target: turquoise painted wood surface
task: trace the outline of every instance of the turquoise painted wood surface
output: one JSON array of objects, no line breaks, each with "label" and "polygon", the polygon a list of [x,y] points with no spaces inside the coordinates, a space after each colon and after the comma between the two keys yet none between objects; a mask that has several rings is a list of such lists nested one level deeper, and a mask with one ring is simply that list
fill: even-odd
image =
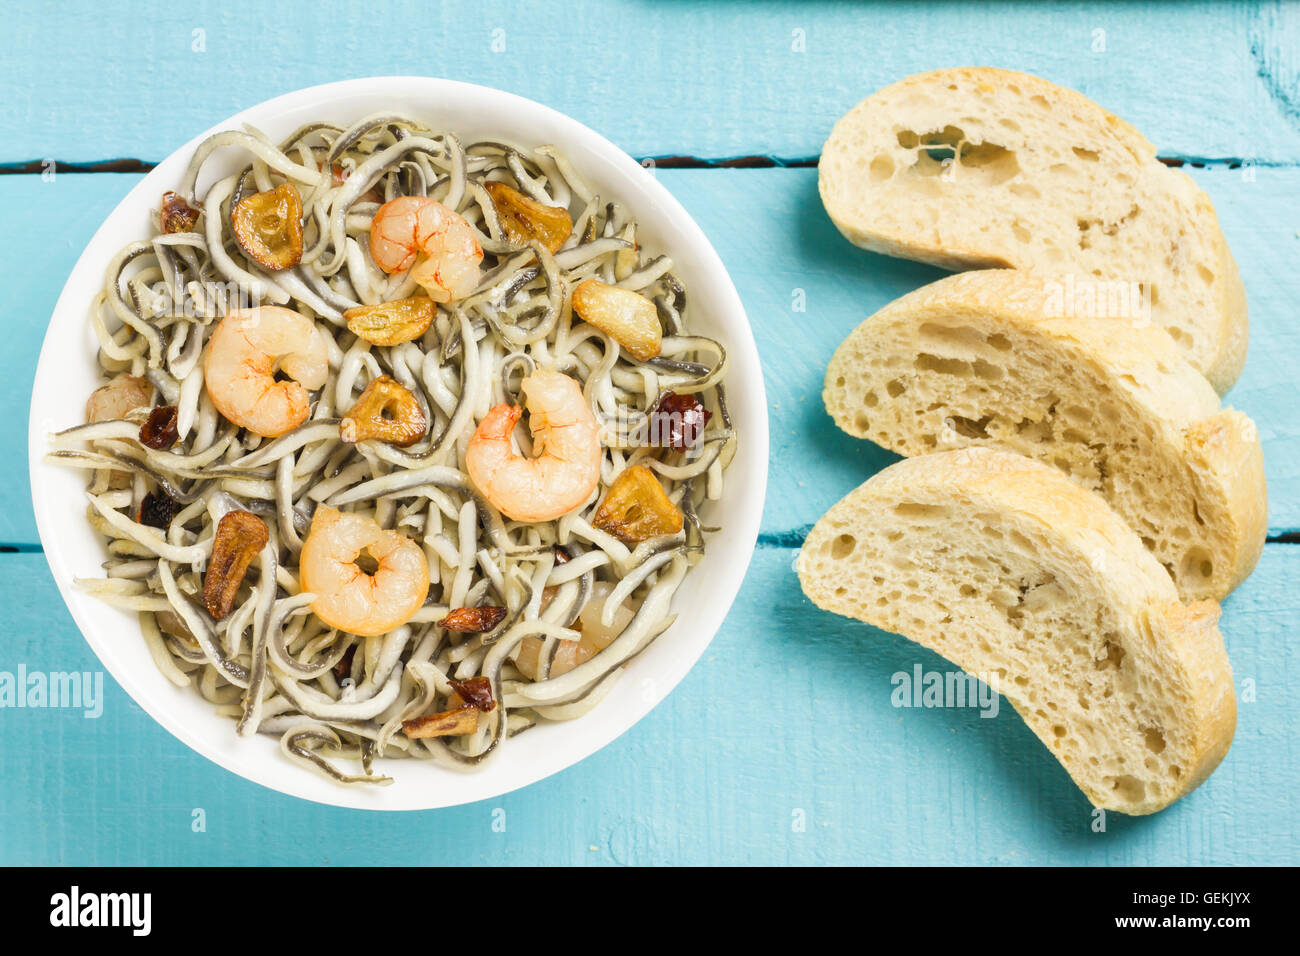
[{"label": "turquoise painted wood surface", "polygon": [[[1153,819],[1110,818],[1106,833],[1092,833],[1089,805],[1008,707],[986,720],[976,710],[893,707],[891,676],[945,665],[902,639],[816,611],[802,598],[790,567],[807,524],[892,455],[838,433],[820,407],[821,370],[840,339],[869,312],[940,273],[851,248],[825,220],[811,169],[658,170],[713,240],[740,290],[757,336],[771,402],[773,454],[763,535],[741,596],[710,651],[668,700],[614,745],[562,774],[504,798],[446,811],[392,816],[324,808],[274,794],[205,762],[159,728],[107,677],[102,717],[64,710],[0,710],[0,863],[1084,863],[1089,864],[1294,863],[1300,860],[1300,771],[1292,728],[1299,701],[1300,546],[1269,543],[1257,573],[1226,602],[1223,626],[1243,700],[1234,748],[1207,786]],[[1300,19],[1285,4],[956,5],[708,2],[517,4],[490,1],[469,5],[319,3],[298,14],[262,4],[66,5],[57,17],[32,6],[8,10],[0,57],[0,167],[47,158],[85,163],[130,156],[154,162],[204,127],[262,98],[315,82],[376,73],[434,73],[501,87],[539,99],[592,125],[638,156],[815,156],[833,120],[870,90],[919,69],[976,62],[1031,70],[1086,92],[1140,127],[1166,155],[1213,160],[1192,173],[1213,198],[1248,287],[1253,330],[1247,371],[1227,399],[1259,422],[1268,465],[1271,534],[1300,532],[1300,425],[1295,424],[1300,183]],[[26,480],[26,411],[34,363],[51,307],[84,242],[136,179],[136,175],[0,175],[0,325],[0,544],[28,552],[37,545]],[[0,553],[0,672],[99,670],[37,553]]]},{"label": "turquoise painted wood surface", "polygon": [[557,3],[502,0],[373,3],[357,0],[300,5],[231,0],[178,4],[158,0],[115,5],[76,0],[53,11],[34,3],[6,10],[7,50],[0,64],[0,86],[10,93],[3,109],[13,118],[3,159],[101,160],[122,155],[157,160],[202,129],[269,96],[325,81],[372,75],[434,75],[476,81],[540,100],[589,124],[638,157],[689,153],[713,157],[758,153],[788,157],[816,156],[832,123],[866,93],[906,75],[942,66],[993,65],[1036,72],[1084,92],[1139,126],[1166,154],[1290,163],[1299,152],[1300,12],[1281,2],[1238,3],[847,3],[836,0],[685,0]]},{"label": "turquoise painted wood surface", "polygon": [[[734,610],[705,656],[666,701],[618,741],[575,767],[515,794],[450,810],[388,815],[323,807],[279,795],[238,778],[188,751],[112,685],[98,720],[73,711],[0,710],[0,861],[14,863],[160,864],[278,863],[459,864],[467,862],[584,864],[989,863],[1089,864],[1294,863],[1300,802],[1293,769],[1300,752],[1292,727],[1300,696],[1300,647],[1294,639],[1300,548],[1270,545],[1259,570],[1227,602],[1223,627],[1239,687],[1253,680],[1257,701],[1242,704],[1234,747],[1211,781],[1165,812],[1144,819],[1110,815],[1105,833],[1094,833],[1090,805],[1009,706],[987,719],[976,709],[895,708],[893,674],[947,668],[941,659],[901,638],[819,612],[804,598],[790,570],[793,548],[760,547]],[[0,671],[24,660],[32,670],[96,669],[97,663],[62,605],[41,555],[8,555],[6,601],[23,626],[6,636]],[[204,811],[205,833],[191,831],[195,809]],[[505,833],[493,830],[503,810]]]}]

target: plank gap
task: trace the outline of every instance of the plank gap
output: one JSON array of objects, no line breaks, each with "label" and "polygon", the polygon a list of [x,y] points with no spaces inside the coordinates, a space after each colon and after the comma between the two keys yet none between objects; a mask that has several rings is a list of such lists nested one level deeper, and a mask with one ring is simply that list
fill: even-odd
[{"label": "plank gap", "polygon": [[[793,549],[799,549],[812,529],[813,525],[805,525],[785,531],[761,532],[757,539],[757,548]],[[1265,540],[1265,544],[1300,544],[1300,530],[1281,532],[1267,536]]]},{"label": "plank gap", "polygon": [[0,164],[0,175],[30,175],[108,173],[148,173],[158,164],[133,158],[115,159],[81,163],[47,159]]},{"label": "plank gap", "polygon": [[819,161],[819,156],[793,158],[789,158],[766,155],[748,155],[726,158],[705,158],[689,155],[666,155],[639,159],[642,165],[665,169],[734,169],[757,168],[815,168]]},{"label": "plank gap", "polygon": [[[784,157],[762,154],[752,154],[719,158],[677,154],[640,157],[637,161],[648,168],[678,169],[816,168],[820,157]],[[97,173],[147,173],[156,167],[156,162],[130,157],[82,162],[73,162],[49,158],[0,163],[0,175],[92,174]],[[1288,168],[1300,165],[1300,161],[1263,161],[1237,157],[1212,157],[1181,155],[1157,156],[1164,165],[1176,168],[1186,166],[1197,168],[1220,167],[1235,170],[1248,163],[1257,168]]]},{"label": "plank gap", "polygon": [[[811,524],[785,531],[769,532],[762,532],[757,536],[756,547],[763,549],[799,549],[813,528]],[[43,554],[43,547],[38,543],[0,544],[0,554]],[[1268,536],[1265,544],[1300,544],[1300,531],[1291,531]]]},{"label": "plank gap", "polygon": [[812,529],[813,525],[806,525],[801,527],[782,532],[761,532],[757,539],[757,548],[781,548],[796,549],[800,548]]}]

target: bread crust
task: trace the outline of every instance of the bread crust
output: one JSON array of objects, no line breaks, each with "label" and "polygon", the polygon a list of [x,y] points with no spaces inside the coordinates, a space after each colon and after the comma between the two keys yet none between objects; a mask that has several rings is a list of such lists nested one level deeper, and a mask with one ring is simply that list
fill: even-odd
[{"label": "bread crust", "polygon": [[[1181,659],[1187,685],[1187,698],[1193,713],[1192,724],[1195,728],[1194,760],[1185,782],[1184,794],[1192,791],[1209,777],[1228,753],[1235,731],[1237,713],[1235,688],[1222,637],[1217,627],[1221,614],[1221,608],[1215,602],[1196,602],[1188,605],[1166,604],[1150,609],[1148,619],[1156,641],[1171,648]],[[1163,807],[1156,806],[1145,812],[1153,812]]]},{"label": "bread crust", "polygon": [[[1221,231],[1219,236],[1220,272],[1223,277],[1220,311],[1222,316],[1221,336],[1224,344],[1218,363],[1206,371],[1207,377],[1220,396],[1225,394],[1239,378],[1244,368],[1248,353],[1249,322],[1246,292],[1238,266]],[[1206,206],[1211,204],[1206,196]]]},{"label": "bread crust", "polygon": [[1193,423],[1186,428],[1184,435],[1188,456],[1216,487],[1223,489],[1228,498],[1227,515],[1233,526],[1233,539],[1239,543],[1226,593],[1234,589],[1250,575],[1261,557],[1267,534],[1267,493],[1264,459],[1255,424],[1248,416],[1235,409],[1226,409],[1212,417]]}]

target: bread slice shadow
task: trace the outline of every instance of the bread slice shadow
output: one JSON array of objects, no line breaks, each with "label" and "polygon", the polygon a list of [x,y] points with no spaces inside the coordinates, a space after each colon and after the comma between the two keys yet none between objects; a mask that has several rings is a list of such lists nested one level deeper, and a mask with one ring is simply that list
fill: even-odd
[{"label": "bread slice shadow", "polygon": [[[774,597],[776,626],[761,633],[765,640],[789,642],[791,635],[798,633],[806,669],[815,674],[836,674],[841,681],[852,676],[866,691],[856,697],[857,710],[843,718],[875,741],[891,735],[890,747],[906,747],[908,763],[931,762],[931,766],[967,775],[963,785],[946,776],[943,789],[935,790],[936,810],[970,815],[958,801],[974,801],[974,813],[995,812],[1009,820],[1023,819],[1039,836],[1046,830],[1063,852],[1080,850],[1100,839],[1120,839],[1143,830],[1163,815],[1131,816],[1118,813],[1104,814],[1104,831],[1094,832],[1095,810],[1067,773],[1006,700],[998,695],[996,714],[987,717],[979,706],[895,706],[898,689],[914,678],[918,665],[923,675],[961,673],[958,667],[933,651],[878,628],[821,610],[804,596],[794,575],[786,577]],[[907,771],[915,777],[906,787],[910,801],[918,800],[918,786],[935,778],[934,773]],[[857,772],[897,771],[897,766],[867,765]],[[962,737],[960,746],[948,738]]]},{"label": "bread slice shadow", "polygon": [[792,235],[795,243],[795,255],[840,286],[862,293],[862,312],[855,316],[844,316],[846,323],[843,328],[845,334],[857,325],[861,320],[897,297],[950,274],[947,270],[915,261],[891,257],[857,247],[842,235],[826,213],[819,196],[816,176],[812,175],[799,185]]}]

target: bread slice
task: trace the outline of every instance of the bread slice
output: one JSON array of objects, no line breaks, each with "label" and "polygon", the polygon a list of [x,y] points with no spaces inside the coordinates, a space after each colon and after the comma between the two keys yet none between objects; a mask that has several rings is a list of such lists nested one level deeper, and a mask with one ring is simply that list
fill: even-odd
[{"label": "bread slice", "polygon": [[850,241],[867,249],[956,269],[1006,267],[1072,271],[1093,282],[1112,300],[1129,287],[1140,287],[1144,310],[1177,341],[1190,361],[1222,394],[1235,382],[1245,361],[1248,323],[1244,288],[1208,197],[1185,173],[1159,163],[1153,146],[1132,127],[1080,94],[1027,74],[992,68],[956,68],[915,75],[867,97],[835,125],[818,163],[820,195],[833,222]]},{"label": "bread slice", "polygon": [[1235,725],[1236,706],[1231,671],[1217,623],[1220,608],[1213,601],[1181,605],[1172,583],[1135,535],[1103,501],[1048,466],[1009,452],[970,448],[907,459],[881,471],[834,506],[815,526],[802,547],[797,569],[804,592],[818,607],[902,634],[982,678],[1007,698],[1095,806],[1130,814],[1153,813],[1191,791],[1211,773],[1229,748]]},{"label": "bread slice", "polygon": [[1218,396],[1161,330],[1104,318],[1060,316],[1059,302],[1070,278],[1004,269],[970,272],[948,277],[900,298],[866,320],[841,344],[828,366],[823,394],[827,409],[841,429],[908,456],[972,445],[1002,447],[1053,465],[1106,499],[1171,575],[1184,599],[1222,599],[1255,568],[1267,531],[1267,498],[1262,451],[1254,423],[1238,410],[1221,410]]}]

